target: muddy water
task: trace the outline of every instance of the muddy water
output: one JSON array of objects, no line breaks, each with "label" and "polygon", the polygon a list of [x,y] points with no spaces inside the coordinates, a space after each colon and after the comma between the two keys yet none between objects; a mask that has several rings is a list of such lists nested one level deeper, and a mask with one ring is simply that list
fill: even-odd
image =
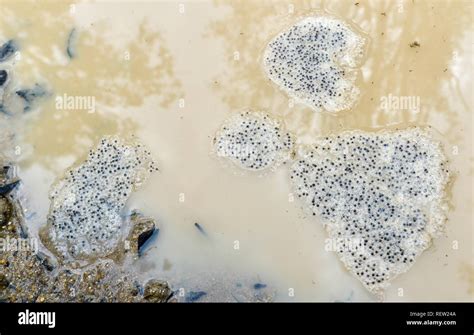
[{"label": "muddy water", "polygon": [[[178,286],[198,288],[199,283],[226,280],[231,273],[250,282],[264,283],[275,289],[277,301],[296,301],[375,300],[356,279],[346,272],[334,253],[325,251],[326,234],[317,220],[305,216],[292,194],[284,165],[272,174],[259,176],[228,169],[210,155],[211,139],[222,122],[233,111],[249,108],[266,111],[284,118],[288,129],[298,135],[300,143],[310,143],[315,137],[351,129],[429,125],[439,133],[456,176],[450,194],[452,206],[446,234],[424,253],[410,271],[396,279],[386,293],[386,301],[472,300],[474,292],[473,231],[472,75],[472,6],[469,2],[407,1],[291,1],[145,2],[141,3],[107,2],[92,4],[48,2],[42,6],[8,0],[1,5],[0,38],[17,38],[22,46],[21,58],[14,68],[19,83],[45,82],[57,96],[94,96],[96,111],[57,109],[53,97],[17,122],[16,154],[28,199],[29,229],[34,233],[44,223],[49,206],[48,193],[50,186],[70,164],[84,157],[90,147],[105,134],[135,135],[147,145],[156,159],[160,170],[130,200],[128,205],[156,218],[161,232],[136,266],[142,276],[168,278]],[[370,46],[357,83],[362,92],[359,103],[353,110],[333,115],[313,112],[305,106],[294,104],[265,77],[260,65],[260,56],[266,42],[300,16],[323,10],[350,21],[370,37]],[[382,99],[390,96],[419,98],[419,109],[383,108]],[[65,56],[66,41],[72,28],[78,29],[77,56],[71,60]],[[204,235],[193,224],[197,222],[206,230]]]}]

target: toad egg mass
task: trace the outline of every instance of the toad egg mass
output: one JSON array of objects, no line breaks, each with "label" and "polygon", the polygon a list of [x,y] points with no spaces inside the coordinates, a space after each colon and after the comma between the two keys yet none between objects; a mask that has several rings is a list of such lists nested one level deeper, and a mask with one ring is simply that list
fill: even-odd
[{"label": "toad egg mass", "polygon": [[331,17],[320,16],[305,18],[277,36],[269,43],[264,53],[263,62],[265,71],[271,80],[296,101],[306,104],[316,111],[337,112],[343,110],[350,109],[358,99],[359,91],[354,85],[356,74],[355,69],[360,63],[364,50],[366,39],[355,32],[349,25],[342,21]]},{"label": "toad egg mass", "polygon": [[291,179],[297,196],[302,199],[306,208],[314,215],[322,219],[331,240],[335,241],[339,246],[336,251],[347,268],[360,279],[366,288],[375,293],[381,292],[395,276],[408,270],[420,254],[429,247],[432,238],[436,237],[443,231],[447,206],[445,202],[445,189],[448,179],[444,156],[439,146],[426,131],[416,129],[402,131],[371,133],[359,131],[347,132],[319,140],[313,147],[302,149],[291,169]]},{"label": "toad egg mass", "polygon": [[281,122],[263,113],[249,112],[243,112],[233,116],[226,121],[215,137],[214,146],[214,150],[217,156],[227,158],[242,169],[257,171],[275,167],[289,159],[293,145],[293,140],[291,135],[285,131]]},{"label": "toad egg mass", "polygon": [[83,259],[88,257],[103,256],[113,251],[121,236],[120,232],[123,226],[121,211],[134,188],[144,181],[148,174],[156,169],[148,151],[140,144],[128,144],[116,137],[107,137],[102,139],[96,150],[91,150],[85,162],[77,167],[68,171],[65,177],[53,186],[50,196],[52,203],[48,217],[49,239],[58,253],[66,259]]}]

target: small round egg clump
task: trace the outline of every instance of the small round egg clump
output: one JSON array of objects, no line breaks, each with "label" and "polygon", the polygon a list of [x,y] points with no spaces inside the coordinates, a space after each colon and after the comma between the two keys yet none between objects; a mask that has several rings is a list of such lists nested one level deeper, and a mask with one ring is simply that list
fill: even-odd
[{"label": "small round egg clump", "polygon": [[80,165],[68,171],[63,179],[56,183],[50,192],[51,206],[48,216],[48,237],[55,250],[66,260],[81,260],[108,255],[114,250],[120,239],[124,221],[120,213],[133,190],[145,180],[150,172],[156,169],[148,151],[140,143],[128,144],[123,140],[116,137],[105,137],[100,142],[97,148],[90,151],[86,160]]},{"label": "small round egg clump", "polygon": [[445,190],[448,180],[445,158],[439,145],[426,130],[414,129],[373,133],[358,131],[348,132],[320,140],[312,147],[302,149],[291,169],[291,179],[297,196],[302,199],[306,208],[313,215],[320,218],[328,231],[330,239],[335,241],[339,244],[338,252],[344,264],[356,277],[360,279],[366,288],[375,293],[381,292],[395,276],[408,270],[423,251],[429,247],[432,238],[437,237],[443,231],[447,208]]},{"label": "small round egg clump", "polygon": [[296,101],[307,105],[316,111],[336,112],[349,109],[354,105],[359,95],[359,90],[353,85],[357,75],[355,68],[360,64],[364,51],[366,39],[357,33],[345,22],[332,17],[322,16],[315,16],[305,18],[278,35],[269,43],[265,50],[263,58],[264,69],[271,80]]},{"label": "small round egg clump", "polygon": [[237,114],[226,120],[214,139],[214,151],[217,156],[227,158],[239,167],[246,170],[259,171],[275,167],[289,159],[293,145],[293,139],[291,135],[285,131],[281,122],[267,115],[268,114],[247,111]]}]

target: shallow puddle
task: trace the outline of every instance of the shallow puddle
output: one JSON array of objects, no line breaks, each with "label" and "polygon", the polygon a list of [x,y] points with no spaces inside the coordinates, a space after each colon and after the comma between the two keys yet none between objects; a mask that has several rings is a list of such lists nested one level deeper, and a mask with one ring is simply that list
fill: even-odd
[{"label": "shallow puddle", "polygon": [[[451,206],[445,236],[437,239],[408,272],[397,277],[386,291],[385,299],[391,301],[473,301],[473,295],[473,262],[473,230],[472,75],[472,6],[471,2],[411,1],[255,1],[129,2],[69,3],[49,2],[38,4],[8,0],[1,5],[0,40],[13,38],[20,43],[21,56],[12,67],[18,85],[45,84],[53,94],[35,109],[18,118],[1,120],[2,138],[10,131],[15,133],[4,152],[17,161],[26,199],[28,226],[33,235],[45,223],[50,204],[48,196],[52,184],[73,164],[85,158],[89,150],[105,135],[136,136],[150,151],[159,169],[128,201],[127,210],[136,209],[156,219],[160,232],[135,265],[140,277],[168,279],[173,287],[199,292],[207,290],[217,281],[224,289],[238,284],[235,301],[257,299],[253,294],[264,286],[277,301],[367,301],[376,300],[343,266],[336,254],[325,250],[326,233],[318,220],[305,214],[292,192],[287,166],[283,165],[271,173],[259,175],[228,168],[211,154],[212,140],[220,126],[232,113],[248,108],[269,113],[282,119],[299,144],[309,144],[319,137],[353,129],[405,128],[412,125],[430,126],[438,133],[455,176],[449,195]],[[262,53],[267,43],[277,34],[300,17],[324,11],[360,27],[370,40],[366,56],[356,83],[362,93],[354,109],[335,114],[314,112],[310,108],[292,101],[267,78],[261,64]],[[80,108],[57,104],[58,99],[65,102],[70,97],[93,97]],[[74,29],[74,58],[67,57],[68,40]],[[209,295],[211,300],[219,300],[219,295]]]}]

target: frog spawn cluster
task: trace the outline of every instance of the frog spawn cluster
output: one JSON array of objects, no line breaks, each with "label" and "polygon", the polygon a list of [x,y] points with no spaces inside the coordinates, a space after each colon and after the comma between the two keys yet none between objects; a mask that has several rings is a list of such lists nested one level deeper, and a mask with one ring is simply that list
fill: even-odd
[{"label": "frog spawn cluster", "polygon": [[346,267],[357,276],[369,291],[379,293],[387,286],[389,281],[397,275],[408,270],[417,258],[430,244],[432,238],[438,236],[443,229],[446,206],[444,202],[444,191],[448,178],[444,157],[437,143],[431,139],[427,132],[417,129],[400,131],[372,133],[364,132],[348,132],[320,140],[310,148],[302,149],[291,169],[291,178],[295,192],[312,214],[322,219],[330,238],[336,242],[339,246],[337,251]]},{"label": "frog spawn cluster", "polygon": [[65,177],[52,187],[50,197],[52,202],[48,218],[48,237],[54,248],[64,259],[80,260],[107,255],[114,250],[122,234],[120,232],[123,226],[123,221],[121,213],[126,201],[135,187],[142,183],[149,173],[156,169],[149,152],[140,144],[128,144],[116,137],[107,137],[102,139],[96,150],[91,150],[85,162],[79,166],[68,171]]},{"label": "frog spawn cluster", "polygon": [[323,16],[305,18],[277,36],[269,43],[264,53],[263,62],[264,68],[269,78],[297,102],[303,103],[318,111],[336,112],[352,108],[359,95],[359,91],[354,85],[356,74],[355,67],[358,66],[363,55],[366,39],[353,31],[347,23],[334,18]]},{"label": "frog spawn cluster", "polygon": [[236,165],[245,170],[259,171],[275,167],[290,158],[293,145],[293,139],[291,135],[285,131],[281,122],[263,113],[246,111],[235,115],[226,120],[214,139],[214,148],[215,154],[219,157],[224,157],[230,160]]}]

